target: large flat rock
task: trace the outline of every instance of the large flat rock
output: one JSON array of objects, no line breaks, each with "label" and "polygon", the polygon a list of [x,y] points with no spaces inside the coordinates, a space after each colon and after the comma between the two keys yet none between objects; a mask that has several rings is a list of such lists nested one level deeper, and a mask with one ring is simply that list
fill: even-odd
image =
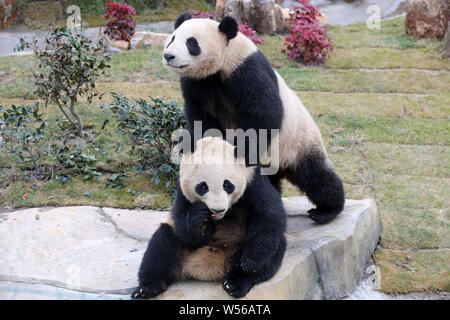
[{"label": "large flat rock", "polygon": [[[137,284],[137,271],[148,240],[159,225],[168,218],[168,213],[148,210],[126,210],[85,206],[58,208],[35,208],[0,214],[0,299],[128,299],[128,294]],[[288,216],[287,240],[288,246],[282,266],[276,275],[270,280],[255,286],[245,298],[250,299],[338,299],[348,296],[354,290],[364,271],[365,265],[377,244],[381,230],[380,218],[374,200],[347,200],[344,212],[328,225],[317,225],[307,217],[307,212],[312,206],[305,197],[284,198]],[[231,299],[222,289],[221,284],[196,281],[186,281],[173,284],[158,299]]]}]

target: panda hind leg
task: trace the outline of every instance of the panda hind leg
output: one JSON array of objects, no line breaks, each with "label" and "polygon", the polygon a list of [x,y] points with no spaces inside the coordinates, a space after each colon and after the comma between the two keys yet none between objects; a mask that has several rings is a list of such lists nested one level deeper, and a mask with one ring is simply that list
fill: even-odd
[{"label": "panda hind leg", "polygon": [[240,298],[245,296],[251,289],[255,285],[264,281],[268,280],[273,277],[278,270],[280,268],[286,247],[286,238],[283,236],[280,243],[279,248],[270,260],[267,266],[259,273],[249,274],[244,272],[240,264],[240,258],[242,254],[242,250],[235,253],[232,258],[232,265],[230,269],[224,277],[222,283],[224,290],[231,296],[235,298]]},{"label": "panda hind leg", "polygon": [[130,297],[135,298],[148,298],[153,297],[165,291],[170,284],[180,276],[180,272],[182,259],[182,246],[175,234],[173,229],[169,224],[163,223],[152,236],[143,257],[138,274],[139,284]]},{"label": "panda hind leg", "polygon": [[308,211],[310,218],[319,224],[323,224],[333,220],[344,208],[345,197],[343,185],[342,181],[334,171],[328,160],[319,152],[313,152],[308,155],[303,157],[301,161],[293,168],[289,168],[287,177],[290,181],[298,186],[300,190],[305,192],[307,196],[316,207]]}]

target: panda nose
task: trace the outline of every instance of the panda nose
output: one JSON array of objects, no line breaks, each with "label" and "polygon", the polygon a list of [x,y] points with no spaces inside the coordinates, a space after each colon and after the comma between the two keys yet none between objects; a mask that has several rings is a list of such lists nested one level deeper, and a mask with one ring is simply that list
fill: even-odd
[{"label": "panda nose", "polygon": [[169,62],[170,61],[174,59],[175,57],[174,55],[167,53],[166,53],[162,56],[164,56],[165,60]]},{"label": "panda nose", "polygon": [[222,213],[226,210],[224,209],[212,209],[210,210],[214,213],[220,214],[218,213]]}]

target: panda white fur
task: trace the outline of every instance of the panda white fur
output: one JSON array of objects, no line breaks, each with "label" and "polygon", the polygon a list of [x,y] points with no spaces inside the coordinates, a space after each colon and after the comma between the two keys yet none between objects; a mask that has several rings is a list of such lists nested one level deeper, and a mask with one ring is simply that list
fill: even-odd
[{"label": "panda white fur", "polygon": [[190,13],[184,13],[176,20],[174,33],[167,39],[163,53],[163,61],[167,68],[180,75],[188,128],[194,138],[194,121],[201,121],[203,134],[207,129],[218,129],[225,136],[226,129],[280,129],[280,134],[272,138],[272,142],[279,138],[279,159],[280,169],[276,175],[269,176],[273,185],[280,191],[282,178],[286,178],[306,194],[316,208],[309,210],[310,217],[318,223],[325,223],[332,220],[342,211],[345,199],[342,182],[331,166],[318,127],[295,93],[288,87],[283,79],[272,67],[266,58],[251,40],[238,31],[238,25],[232,17],[226,17],[219,23],[209,19],[191,19]]},{"label": "panda white fur", "polygon": [[[224,290],[234,297],[242,297],[256,284],[272,277],[280,267],[286,245],[284,235],[286,220],[285,213],[280,196],[267,177],[259,174],[257,167],[247,167],[243,159],[235,159],[233,146],[224,140],[216,137],[207,137],[198,141],[195,152],[183,156],[180,169],[177,198],[171,211],[171,218],[169,222],[161,225],[152,237],[143,258],[139,272],[139,286],[131,296],[135,298],[145,298],[154,296],[165,290],[173,281],[185,279],[195,279],[207,281],[222,281]],[[256,227],[249,222],[256,219]],[[249,265],[246,261],[250,261],[254,265]],[[264,220],[268,224],[260,224]]]}]

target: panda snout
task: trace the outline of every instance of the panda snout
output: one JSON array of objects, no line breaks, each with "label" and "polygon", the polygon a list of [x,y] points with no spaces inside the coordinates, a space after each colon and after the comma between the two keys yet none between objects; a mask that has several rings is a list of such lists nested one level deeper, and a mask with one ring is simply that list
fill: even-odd
[{"label": "panda snout", "polygon": [[212,212],[218,214],[222,213],[227,209],[211,209]]},{"label": "panda snout", "polygon": [[164,53],[163,58],[164,56],[164,59],[168,62],[176,58],[175,57],[175,56],[171,54],[167,53]]}]

